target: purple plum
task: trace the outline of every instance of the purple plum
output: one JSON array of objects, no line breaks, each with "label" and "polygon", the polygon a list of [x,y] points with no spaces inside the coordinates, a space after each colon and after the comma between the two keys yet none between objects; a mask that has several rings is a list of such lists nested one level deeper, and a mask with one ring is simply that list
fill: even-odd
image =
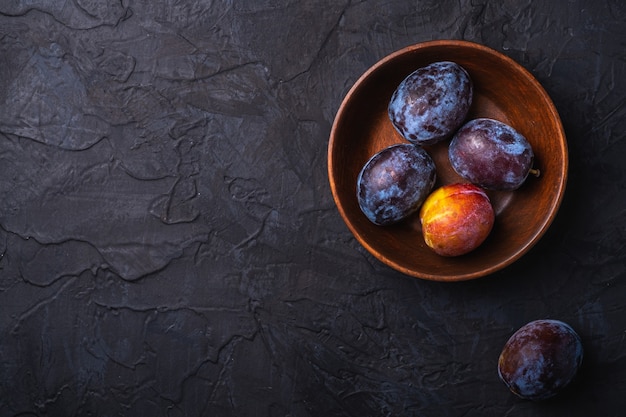
[{"label": "purple plum", "polygon": [[532,321],[523,326],[511,336],[504,346],[498,361],[498,372],[501,379],[513,393],[523,399],[536,400],[543,400],[554,396],[570,384],[579,371],[583,357],[583,349],[580,337],[568,324],[558,320],[545,319]]},{"label": "purple plum", "polygon": [[420,145],[430,145],[448,138],[459,128],[466,118],[473,99],[473,84],[467,71],[455,62],[443,61],[436,62],[416,70],[406,77],[399,85],[392,95],[388,108],[388,113],[394,127],[407,141]]},{"label": "purple plum", "polygon": [[392,145],[380,151],[371,157],[362,168],[357,179],[357,195],[358,203],[362,211],[371,222],[378,225],[387,225],[399,222],[417,211],[432,189],[436,180],[436,169],[435,164],[430,155],[421,147],[407,143]]},{"label": "purple plum", "polygon": [[449,160],[454,170],[463,178],[487,190],[511,191],[520,187],[525,181],[532,168],[534,157],[533,149],[527,139],[512,127],[502,122],[487,118],[478,118],[468,122],[459,129],[451,140],[448,151]]}]

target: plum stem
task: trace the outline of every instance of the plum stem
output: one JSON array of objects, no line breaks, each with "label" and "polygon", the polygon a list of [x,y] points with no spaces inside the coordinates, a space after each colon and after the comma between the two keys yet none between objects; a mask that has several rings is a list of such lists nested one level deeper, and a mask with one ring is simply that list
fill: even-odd
[{"label": "plum stem", "polygon": [[534,175],[532,176],[539,177],[541,175],[541,171],[538,169],[532,168],[529,170],[529,174]]}]

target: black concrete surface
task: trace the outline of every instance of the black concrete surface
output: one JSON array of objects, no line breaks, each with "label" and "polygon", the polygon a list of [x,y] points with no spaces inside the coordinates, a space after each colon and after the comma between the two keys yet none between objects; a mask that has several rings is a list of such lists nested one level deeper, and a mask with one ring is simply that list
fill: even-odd
[{"label": "black concrete surface", "polygon": [[[497,1],[477,0],[406,1],[148,0],[94,1],[0,0],[0,416],[235,416],[239,417],[402,416],[464,417],[623,416],[626,403],[626,167],[626,3],[618,0]],[[327,176],[326,152],[331,125],[342,99],[356,79],[379,59],[410,44],[433,39],[464,39],[484,44],[513,58],[538,78],[557,106],[568,138],[570,169],[565,199],[554,224],[539,244],[515,264],[489,277],[462,283],[435,283],[407,277],[381,264],[356,242],[341,219],[332,199]],[[516,399],[497,377],[496,364],[502,345],[518,327],[538,317],[566,320],[580,335],[586,350],[583,368],[574,385],[553,400],[537,403]]]}]

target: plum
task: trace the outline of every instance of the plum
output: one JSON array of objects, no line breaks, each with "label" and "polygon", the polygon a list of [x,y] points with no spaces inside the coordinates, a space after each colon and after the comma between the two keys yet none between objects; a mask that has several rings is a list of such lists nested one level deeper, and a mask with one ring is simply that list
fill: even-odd
[{"label": "plum", "polygon": [[558,320],[546,319],[532,321],[523,326],[511,336],[504,346],[498,361],[498,371],[500,378],[511,391],[521,398],[532,400],[543,400],[554,396],[567,386],[574,379],[581,365],[583,357],[583,349],[580,337],[568,324]]},{"label": "plum", "polygon": [[[525,181],[531,171],[534,158],[533,150],[527,139],[512,127],[500,121],[488,118],[478,118],[468,122],[459,129],[451,140],[448,151],[448,155],[452,168],[463,178],[488,190],[511,191],[520,187]],[[535,175],[538,171],[532,171]]]},{"label": "plum", "polygon": [[423,204],[420,210],[420,220],[425,243],[438,254],[444,256],[459,256],[471,252],[484,242],[492,230],[495,220],[495,214],[490,201],[485,191],[473,184],[462,183],[446,184],[432,192]]},{"label": "plum", "polygon": [[458,129],[466,118],[473,99],[473,82],[465,69],[456,63],[442,60],[420,68],[411,73],[401,82],[392,95],[388,108],[388,114],[396,130],[408,141],[420,145],[430,145],[448,138]]},{"label": "plum", "polygon": [[367,161],[360,172],[357,179],[357,193],[358,203],[362,211],[371,222],[378,225],[387,225],[399,222],[417,211],[431,190],[436,180],[436,169],[435,164],[431,157],[423,148],[407,143],[402,143],[389,146],[378,152]]}]

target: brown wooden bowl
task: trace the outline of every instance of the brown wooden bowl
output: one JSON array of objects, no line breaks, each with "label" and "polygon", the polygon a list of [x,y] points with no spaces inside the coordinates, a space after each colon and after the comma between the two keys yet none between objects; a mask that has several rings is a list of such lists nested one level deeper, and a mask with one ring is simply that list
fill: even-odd
[{"label": "brown wooden bowl", "polygon": [[[555,217],[562,200],[567,178],[568,156],[566,139],[558,113],[547,93],[530,73],[510,58],[485,46],[465,41],[439,40],[409,46],[382,59],[361,76],[345,97],[338,111],[331,131],[328,150],[328,171],[331,190],[341,216],[358,241],[380,261],[402,273],[419,278],[441,281],[459,281],[481,277],[502,269],[520,258],[542,237]],[[530,176],[519,189],[511,192],[488,192],[496,213],[496,221],[490,236],[478,249],[460,257],[443,257],[434,253],[424,242],[418,215],[391,226],[378,226],[370,222],[361,211],[356,198],[357,177],[362,167],[373,154],[387,146],[405,141],[393,127],[387,113],[387,107],[392,94],[401,81],[414,70],[433,62],[446,60],[456,62],[468,71],[474,83],[474,100],[468,118],[491,117],[511,125],[528,139],[535,153],[534,167],[542,172],[538,178]],[[447,155],[449,140],[426,148],[436,162],[438,178],[435,187],[454,182],[464,182],[451,168]]]}]

